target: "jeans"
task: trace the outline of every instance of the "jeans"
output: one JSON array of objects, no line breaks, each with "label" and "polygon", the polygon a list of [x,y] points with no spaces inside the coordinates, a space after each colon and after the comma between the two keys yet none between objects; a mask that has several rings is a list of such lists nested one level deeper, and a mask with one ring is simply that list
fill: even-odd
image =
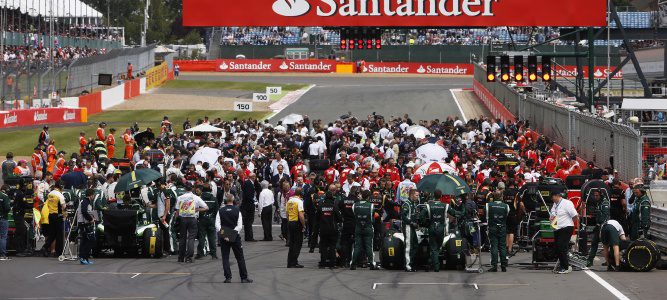
[{"label": "jeans", "polygon": [[8,229],[8,220],[4,218],[0,218],[0,257],[5,257],[7,256],[7,252],[6,245],[7,247]]},{"label": "jeans", "polygon": [[232,275],[229,260],[230,249],[232,250],[236,259],[240,274],[241,279],[247,279],[248,275],[245,263],[240,235],[237,235],[236,241],[232,242],[227,242],[223,240],[221,242],[222,263],[223,265],[224,275],[226,279],[231,279]]},{"label": "jeans", "polygon": [[557,251],[557,256],[560,262],[561,269],[565,270],[569,268],[569,259],[568,255],[569,249],[569,242],[571,237],[573,233],[574,228],[573,226],[569,226],[556,230],[554,233],[555,242]]},{"label": "jeans", "polygon": [[187,258],[191,259],[194,254],[194,245],[195,239],[197,235],[197,219],[194,217],[181,217],[180,231],[179,244],[179,259]]},{"label": "jeans", "polygon": [[79,236],[81,242],[79,252],[79,256],[81,259],[88,260],[90,256],[92,248],[95,246],[96,238],[95,233],[95,229],[93,224],[89,224],[79,223],[78,227],[79,229]]}]

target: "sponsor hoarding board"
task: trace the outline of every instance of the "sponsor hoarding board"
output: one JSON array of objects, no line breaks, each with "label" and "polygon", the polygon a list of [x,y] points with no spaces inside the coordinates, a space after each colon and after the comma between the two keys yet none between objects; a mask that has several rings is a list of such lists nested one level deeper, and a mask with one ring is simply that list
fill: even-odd
[{"label": "sponsor hoarding board", "polygon": [[336,61],[332,60],[291,60],[269,59],[245,59],[241,60],[229,59],[217,60],[217,70],[224,72],[315,72],[328,73],[335,72]]},{"label": "sponsor hoarding board", "polygon": [[253,110],[252,105],[253,107],[253,103],[251,102],[240,102],[236,101],[238,102],[234,102],[234,111],[248,112],[252,112]]},{"label": "sponsor hoarding board", "polygon": [[82,117],[81,108],[40,108],[38,109],[28,109],[4,111],[0,114],[0,128],[20,127],[49,124],[76,123],[81,122]]},{"label": "sponsor hoarding board", "polygon": [[606,25],[607,0],[407,0],[248,0],[244,1],[222,0],[183,0],[183,25],[188,26],[344,26],[417,27],[496,26],[577,26],[586,27]]}]

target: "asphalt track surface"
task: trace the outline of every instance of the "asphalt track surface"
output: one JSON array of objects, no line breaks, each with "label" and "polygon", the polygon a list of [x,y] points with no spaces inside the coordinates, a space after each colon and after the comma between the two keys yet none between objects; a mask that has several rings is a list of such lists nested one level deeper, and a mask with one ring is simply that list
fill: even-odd
[{"label": "asphalt track surface", "polygon": [[[287,248],[280,239],[270,242],[243,243],[246,261],[253,284],[241,284],[235,260],[231,257],[233,277],[231,284],[225,284],[220,260],[214,261],[207,257],[192,264],[177,263],[174,256],[161,259],[121,259],[103,258],[95,259],[93,266],[82,266],[75,262],[43,258],[17,258],[0,264],[0,299],[290,299],[541,299],[612,299],[616,298],[585,273],[579,270],[567,275],[555,275],[548,269],[533,269],[530,265],[530,253],[522,253],[510,259],[510,266],[507,273],[467,273],[460,271],[423,272],[409,273],[393,270],[371,271],[367,269],[348,270],[344,269],[318,269],[319,252],[309,254],[307,247],[303,247],[299,260],[305,269],[286,269]],[[619,273],[595,272],[630,299],[663,299],[665,271],[654,271],[649,273]],[[256,240],[262,238],[261,229],[256,224],[254,230]],[[279,235],[279,227],[274,225],[274,239]],[[489,253],[484,253],[483,261],[488,265]]]},{"label": "asphalt track surface", "polygon": [[[534,270],[530,264],[530,253],[521,253],[510,259],[509,273],[469,273],[453,271],[407,273],[393,270],[370,271],[364,268],[353,271],[343,269],[317,269],[318,252],[311,254],[303,247],[299,260],[305,269],[286,269],[287,248],[281,240],[270,242],[243,243],[250,277],[256,281],[252,284],[240,284],[236,264],[232,256],[233,283],[225,284],[220,260],[212,261],[208,258],[189,264],[177,263],[174,256],[161,259],[122,259],[98,258],[93,266],[82,266],[75,262],[59,262],[55,259],[37,258],[18,258],[0,263],[0,299],[290,299],[489,299],[493,300],[508,299],[664,299],[664,279],[667,272],[657,270],[647,273],[608,273],[597,260],[594,274],[618,290],[620,294],[614,295],[586,273],[578,271],[565,275],[555,275],[548,269]],[[286,83],[307,83],[316,85],[297,102],[276,115],[274,120],[293,112],[330,121],[349,111],[359,116],[373,112],[387,116],[409,113],[413,120],[437,118],[460,113],[448,89],[471,87],[470,78],[330,77],[326,75],[282,76],[182,75],[180,79],[248,81]],[[262,239],[261,228],[255,225],[255,238]],[[489,264],[489,254],[484,252],[483,263]],[[278,236],[279,228],[274,225],[274,239]]]},{"label": "asphalt track surface", "polygon": [[292,75],[288,76],[274,75],[241,76],[227,75],[188,75],[180,75],[179,80],[211,80],[253,82],[261,82],[281,84],[297,83],[302,84],[314,84],[315,86],[297,101],[274,116],[271,120],[278,120],[291,113],[295,113],[309,116],[311,120],[320,119],[326,122],[334,121],[344,114],[351,112],[357,117],[364,117],[374,112],[386,117],[402,115],[408,113],[413,121],[424,120],[438,118],[443,119],[448,116],[460,116],[461,114],[449,90],[453,88],[472,88],[472,79],[468,77],[453,78],[449,77],[394,77],[380,76],[376,77],[368,76],[331,76],[326,74]]}]

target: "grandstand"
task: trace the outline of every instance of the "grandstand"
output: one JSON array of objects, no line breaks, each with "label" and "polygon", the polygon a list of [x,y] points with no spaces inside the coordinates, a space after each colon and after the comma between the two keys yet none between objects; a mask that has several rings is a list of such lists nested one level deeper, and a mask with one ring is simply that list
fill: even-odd
[{"label": "grandstand", "polygon": [[68,66],[78,59],[106,53],[112,49],[121,48],[124,44],[124,28],[110,28],[102,26],[102,14],[79,0],[61,1],[24,1],[0,0],[0,79],[3,83],[0,87],[0,95],[4,105],[20,99],[45,97],[52,92],[65,96]]},{"label": "grandstand", "polygon": [[[539,43],[558,37],[559,33],[558,28],[542,27],[529,28],[523,27],[496,27],[492,28],[469,28],[431,29],[389,29],[384,31],[382,38],[384,45],[478,45],[516,43],[525,43],[530,42]],[[210,39],[220,42],[210,46],[215,47],[231,45],[330,45],[335,46],[340,43],[340,36],[337,30],[328,30],[321,27],[221,27],[213,33],[220,35]],[[649,28],[657,26],[658,18],[658,13],[654,11],[642,12],[632,11],[618,12],[622,23],[625,28]],[[568,45],[573,42],[556,40],[550,44],[557,45]],[[600,46],[607,45],[607,40],[597,40],[594,45]],[[622,40],[611,40],[610,44],[616,47],[622,44]],[[612,22],[610,27],[615,28],[616,24]],[[216,49],[212,49],[215,53],[219,53]],[[637,41],[640,45],[643,41]]]}]

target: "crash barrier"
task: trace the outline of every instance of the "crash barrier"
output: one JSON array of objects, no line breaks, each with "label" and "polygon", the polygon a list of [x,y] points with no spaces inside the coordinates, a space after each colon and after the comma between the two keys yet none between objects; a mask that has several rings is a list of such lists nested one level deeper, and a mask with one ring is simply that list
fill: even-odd
[{"label": "crash barrier", "polygon": [[146,72],[146,90],[149,90],[162,84],[168,80],[169,75],[169,71],[166,62],[164,62],[159,65],[151,68]]},{"label": "crash barrier", "polygon": [[[359,69],[354,63],[331,60],[319,60],[315,59],[303,60],[261,59],[220,59],[216,60],[175,60],[174,63],[178,65],[181,71],[188,72],[293,72],[351,73],[349,71],[362,73],[413,74],[458,75],[474,75],[474,65],[467,63],[442,63],[420,62],[364,62]],[[573,78],[578,72],[576,66],[556,66],[555,70],[559,77],[568,77]],[[605,67],[595,67],[594,72],[595,79],[605,79]],[[587,76],[589,68],[585,67],[581,70]],[[620,79],[622,75],[618,73],[615,78]]]},{"label": "crash barrier", "polygon": [[2,121],[0,124],[0,128],[7,128],[31,126],[39,125],[72,123],[87,122],[87,112],[86,108],[36,108],[34,109],[24,109],[18,110],[0,111],[0,117]]},{"label": "crash barrier", "polygon": [[486,98],[491,105],[488,109],[498,118],[503,118],[500,106],[504,107],[514,116],[521,120],[529,120],[532,129],[548,137],[557,144],[568,148],[575,147],[577,156],[586,161],[592,161],[598,166],[604,168],[612,167],[620,173],[621,179],[628,180],[642,176],[641,161],[641,138],[639,132],[628,126],[611,122],[601,118],[591,115],[582,114],[570,107],[533,98],[525,94],[521,94],[501,82],[486,82],[486,71],[481,65],[475,65],[474,88],[475,93],[482,99]]},{"label": "crash barrier", "polygon": [[656,243],[661,252],[667,253],[667,209],[662,207],[653,206],[651,209],[651,224],[649,232],[650,239]]},{"label": "crash barrier", "polygon": [[141,77],[150,69],[155,66],[155,45],[151,45],[145,47],[121,49],[113,49],[106,54],[76,59],[69,67],[67,81],[67,88],[66,93],[69,95],[79,95],[84,91],[90,92],[98,88],[98,74],[111,74],[114,82],[127,79],[128,63],[132,63],[132,77]]}]

